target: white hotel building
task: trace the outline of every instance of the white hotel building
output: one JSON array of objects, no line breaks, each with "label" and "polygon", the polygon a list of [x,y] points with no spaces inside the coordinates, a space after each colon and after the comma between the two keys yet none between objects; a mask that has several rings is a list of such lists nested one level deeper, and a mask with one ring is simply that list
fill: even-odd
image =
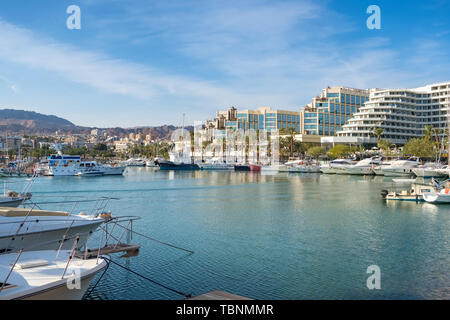
[{"label": "white hotel building", "polygon": [[384,129],[381,139],[387,139],[396,144],[403,144],[409,139],[423,136],[425,126],[429,125],[435,128],[444,129],[448,127],[450,104],[450,82],[444,82],[413,89],[371,89],[369,99],[349,120],[336,135],[335,137],[322,137],[322,143],[376,143],[376,138],[373,133],[374,128],[380,127]]}]

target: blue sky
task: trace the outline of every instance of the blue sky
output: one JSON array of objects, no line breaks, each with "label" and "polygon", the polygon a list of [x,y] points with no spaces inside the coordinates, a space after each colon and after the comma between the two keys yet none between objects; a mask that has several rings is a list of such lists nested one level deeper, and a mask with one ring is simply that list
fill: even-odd
[{"label": "blue sky", "polygon": [[[253,108],[264,106],[298,111],[326,86],[341,85],[360,88],[417,87],[430,83],[450,80],[450,1],[367,1],[361,0],[319,1],[267,1],[245,0],[234,1],[196,0],[167,1],[137,0],[2,0],[0,4],[0,108],[16,108],[58,115],[80,125],[104,127],[117,126],[125,127],[182,123],[182,113],[186,113],[186,123],[215,117],[215,111],[232,105],[241,108]],[[73,3],[81,8],[81,30],[67,30],[66,25],[66,8]],[[366,26],[367,6],[377,4],[381,10],[381,30],[369,30]]]}]

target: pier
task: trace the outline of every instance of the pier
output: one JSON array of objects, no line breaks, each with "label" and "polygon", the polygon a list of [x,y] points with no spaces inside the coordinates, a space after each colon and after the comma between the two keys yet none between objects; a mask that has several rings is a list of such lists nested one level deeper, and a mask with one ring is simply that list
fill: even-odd
[{"label": "pier", "polygon": [[218,290],[214,290],[191,298],[185,299],[188,300],[254,300],[249,298],[233,294],[223,291]]}]

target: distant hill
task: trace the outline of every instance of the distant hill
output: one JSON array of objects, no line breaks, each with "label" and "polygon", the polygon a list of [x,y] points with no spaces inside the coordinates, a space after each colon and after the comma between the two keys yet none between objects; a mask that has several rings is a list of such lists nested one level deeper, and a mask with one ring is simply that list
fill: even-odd
[{"label": "distant hill", "polygon": [[[31,111],[8,109],[0,109],[0,134],[7,132],[10,134],[53,134],[57,131],[62,133],[85,134],[89,134],[90,130],[95,128],[78,126],[67,120],[53,115],[46,115]],[[112,136],[125,136],[131,133],[140,133],[144,135],[150,134],[153,139],[168,139],[173,131],[178,128],[172,125],[161,125],[163,126],[147,127],[121,128],[120,127],[112,128],[100,128]],[[190,131],[194,131],[192,126],[186,126],[185,128]]]},{"label": "distant hill", "polygon": [[0,109],[0,132],[4,132],[6,131],[14,133],[26,132],[29,133],[49,133],[57,131],[55,130],[68,131],[78,131],[82,129],[68,120],[52,115],[46,115],[31,111],[8,109]]}]

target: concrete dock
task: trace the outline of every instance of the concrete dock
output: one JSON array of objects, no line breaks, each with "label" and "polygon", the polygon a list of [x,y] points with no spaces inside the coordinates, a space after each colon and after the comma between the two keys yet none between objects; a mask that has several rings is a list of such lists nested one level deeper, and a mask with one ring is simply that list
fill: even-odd
[{"label": "concrete dock", "polygon": [[208,292],[191,298],[185,299],[188,300],[254,300],[249,298],[229,293],[224,291],[216,290],[214,291]]}]

